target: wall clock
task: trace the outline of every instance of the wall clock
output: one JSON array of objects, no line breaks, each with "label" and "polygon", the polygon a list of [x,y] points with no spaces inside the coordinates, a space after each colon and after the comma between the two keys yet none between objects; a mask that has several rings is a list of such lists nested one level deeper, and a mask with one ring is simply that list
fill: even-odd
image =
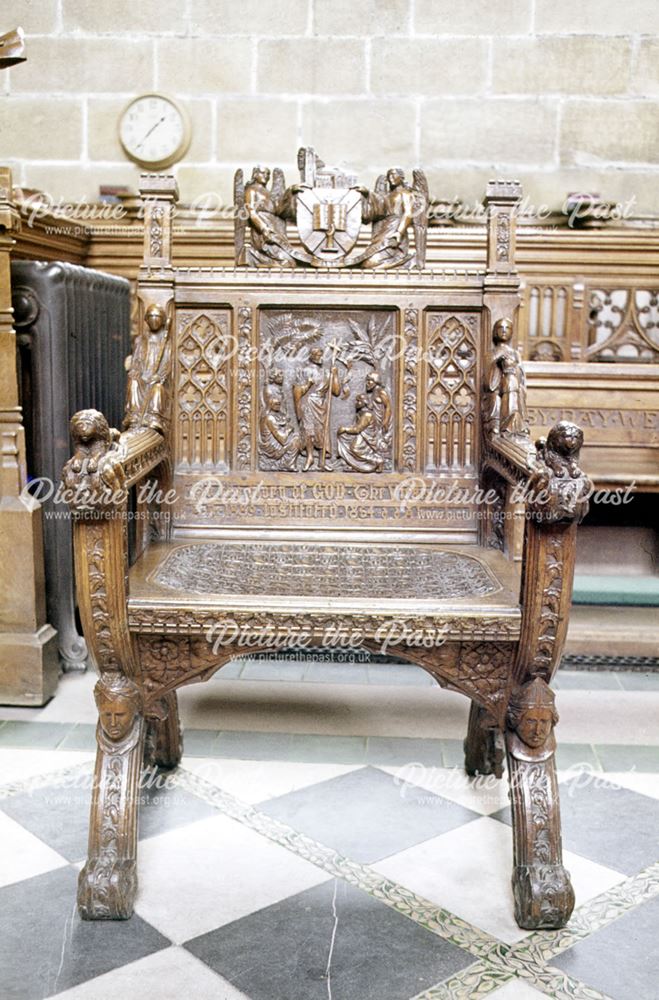
[{"label": "wall clock", "polygon": [[156,93],[150,93],[134,98],[123,111],[119,120],[119,137],[123,150],[130,159],[147,169],[158,170],[169,166],[181,159],[189,147],[191,136],[191,125],[187,114],[183,108],[170,98]]}]

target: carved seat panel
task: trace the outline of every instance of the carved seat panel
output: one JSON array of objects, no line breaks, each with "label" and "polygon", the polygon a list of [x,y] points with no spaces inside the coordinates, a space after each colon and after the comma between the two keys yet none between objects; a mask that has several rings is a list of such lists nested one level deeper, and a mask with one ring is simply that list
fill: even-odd
[{"label": "carved seat panel", "polygon": [[430,601],[488,596],[502,587],[480,559],[428,546],[422,547],[348,545],[338,546],[313,543],[209,542],[175,547],[152,575],[152,582],[171,589],[196,594],[240,594],[288,596],[349,597],[393,600],[410,599]]}]

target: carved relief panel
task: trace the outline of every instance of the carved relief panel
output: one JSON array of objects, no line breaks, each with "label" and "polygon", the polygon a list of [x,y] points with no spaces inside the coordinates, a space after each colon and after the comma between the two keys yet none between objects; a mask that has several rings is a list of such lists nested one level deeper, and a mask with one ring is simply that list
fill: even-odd
[{"label": "carved relief panel", "polygon": [[297,310],[265,309],[260,314],[257,435],[258,465],[260,470],[284,472],[341,472],[380,473],[393,470],[394,389],[393,359],[397,351],[396,311],[365,309],[341,310],[320,309]]},{"label": "carved relief panel", "polygon": [[223,471],[228,468],[229,403],[230,395],[228,372],[231,359],[230,316],[228,311],[210,309],[198,312],[182,311],[177,314],[177,341],[175,379],[177,395],[176,459],[179,470],[198,470]]},{"label": "carved relief panel", "polygon": [[476,407],[478,379],[477,360],[479,317],[472,313],[432,312],[427,317],[424,351],[424,371],[422,384],[425,389],[424,421],[425,440],[424,469],[429,472],[469,473],[476,469],[477,455],[477,428]]}]

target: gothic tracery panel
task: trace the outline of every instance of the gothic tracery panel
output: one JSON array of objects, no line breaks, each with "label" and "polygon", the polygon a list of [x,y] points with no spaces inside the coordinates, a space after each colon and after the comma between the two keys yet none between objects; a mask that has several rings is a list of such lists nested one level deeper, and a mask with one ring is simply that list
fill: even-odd
[{"label": "gothic tracery panel", "polygon": [[468,313],[452,314],[432,313],[428,316],[425,349],[425,470],[433,472],[472,472],[476,467],[477,432],[476,419],[477,367],[477,316]]},{"label": "gothic tracery panel", "polygon": [[178,404],[176,439],[176,455],[178,469],[205,469],[211,471],[225,471],[228,467],[229,386],[228,372],[231,357],[230,318],[227,310],[206,310],[202,312],[182,312],[178,314],[177,337],[176,381]]}]

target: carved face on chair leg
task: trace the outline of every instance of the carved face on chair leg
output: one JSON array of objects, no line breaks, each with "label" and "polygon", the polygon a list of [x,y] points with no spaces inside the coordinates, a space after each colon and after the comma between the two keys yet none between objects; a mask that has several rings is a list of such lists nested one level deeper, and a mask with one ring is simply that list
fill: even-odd
[{"label": "carved face on chair leg", "polygon": [[548,747],[554,726],[558,721],[558,714],[555,707],[555,696],[545,681],[539,677],[521,687],[511,698],[508,711],[508,726],[515,731],[520,741],[532,751],[543,751]]},{"label": "carved face on chair leg", "polygon": [[138,688],[132,681],[122,675],[116,673],[106,675],[100,679],[95,688],[95,698],[98,709],[101,728],[107,739],[114,743],[120,743],[126,739],[132,731],[136,717],[142,706],[142,699]]}]

